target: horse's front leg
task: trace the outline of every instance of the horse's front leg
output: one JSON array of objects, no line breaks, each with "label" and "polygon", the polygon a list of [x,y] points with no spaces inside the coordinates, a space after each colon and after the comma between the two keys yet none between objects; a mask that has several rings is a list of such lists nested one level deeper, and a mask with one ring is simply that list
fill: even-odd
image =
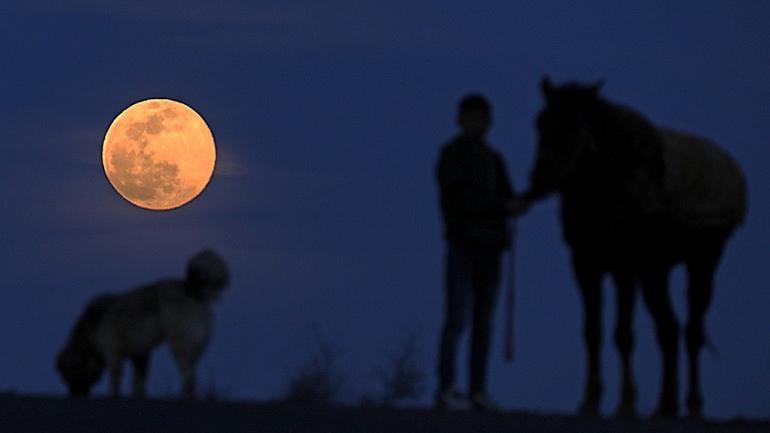
[{"label": "horse's front leg", "polygon": [[603,272],[600,266],[589,255],[573,252],[573,266],[578,285],[582,295],[584,311],[584,325],[583,334],[587,350],[587,379],[584,398],[579,409],[579,413],[598,417],[603,388],[601,373],[601,352],[600,354],[602,331],[602,306],[601,281]]},{"label": "horse's front leg", "polygon": [[616,416],[627,417],[636,417],[636,409],[637,389],[633,375],[632,356],[635,342],[632,328],[636,299],[636,282],[633,276],[626,272],[613,272],[613,278],[615,283],[617,296],[616,327],[614,335],[614,341],[620,355],[622,364],[622,378],[621,401],[616,411]]},{"label": "horse's front leg", "polygon": [[642,292],[647,307],[655,322],[657,338],[662,354],[663,373],[661,393],[655,416],[665,418],[674,418],[678,416],[678,371],[679,327],[675,314],[670,301],[668,290],[668,280],[670,267],[658,264],[643,271],[642,280]]}]

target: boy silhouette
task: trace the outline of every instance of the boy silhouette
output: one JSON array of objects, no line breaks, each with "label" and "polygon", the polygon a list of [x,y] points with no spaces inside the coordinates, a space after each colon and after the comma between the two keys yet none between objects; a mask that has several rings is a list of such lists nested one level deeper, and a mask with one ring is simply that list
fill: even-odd
[{"label": "boy silhouette", "polygon": [[[526,201],[516,199],[501,156],[486,143],[485,136],[492,123],[491,106],[482,95],[470,94],[459,102],[457,121],[461,132],[442,148],[436,172],[440,193],[440,202],[447,244],[445,284],[446,295],[445,320],[441,336],[438,367],[439,384],[435,402],[438,409],[455,410],[459,409],[498,410],[497,406],[489,396],[486,389],[488,356],[490,347],[491,323],[500,281],[501,255],[511,244],[511,236],[506,219],[521,213],[526,209]],[[470,384],[468,397],[457,391],[454,385],[457,344],[464,329],[469,311],[472,318],[472,326],[469,370]]]}]

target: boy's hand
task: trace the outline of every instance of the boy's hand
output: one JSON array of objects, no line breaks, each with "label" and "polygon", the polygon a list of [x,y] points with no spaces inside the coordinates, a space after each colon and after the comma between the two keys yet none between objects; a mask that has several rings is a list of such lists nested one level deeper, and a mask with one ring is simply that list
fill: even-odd
[{"label": "boy's hand", "polygon": [[509,215],[515,218],[527,212],[531,204],[531,200],[524,198],[515,198],[510,200],[506,204],[506,210]]}]

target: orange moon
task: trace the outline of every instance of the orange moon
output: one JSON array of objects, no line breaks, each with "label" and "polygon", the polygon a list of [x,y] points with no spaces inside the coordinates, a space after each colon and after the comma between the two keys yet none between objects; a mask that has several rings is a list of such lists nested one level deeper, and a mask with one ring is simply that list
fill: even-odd
[{"label": "orange moon", "polygon": [[207,186],[212,176],[216,161],[216,149],[212,133],[203,118],[191,108],[183,103],[168,99],[149,99],[131,105],[117,116],[110,125],[104,139],[102,151],[102,160],[105,173],[110,183],[121,196],[134,205],[150,210],[167,210],[180,207],[196,198]]}]

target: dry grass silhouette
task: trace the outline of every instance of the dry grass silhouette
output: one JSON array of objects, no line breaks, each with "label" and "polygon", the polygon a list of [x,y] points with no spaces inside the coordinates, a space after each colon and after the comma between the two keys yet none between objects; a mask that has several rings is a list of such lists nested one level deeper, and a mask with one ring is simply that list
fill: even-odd
[{"label": "dry grass silhouette", "polygon": [[341,353],[340,349],[332,344],[322,333],[317,325],[312,328],[316,345],[316,349],[311,355],[289,378],[286,392],[280,400],[285,402],[294,403],[327,406],[338,403],[344,387],[348,381],[345,375],[340,372],[338,366],[338,360]]}]

